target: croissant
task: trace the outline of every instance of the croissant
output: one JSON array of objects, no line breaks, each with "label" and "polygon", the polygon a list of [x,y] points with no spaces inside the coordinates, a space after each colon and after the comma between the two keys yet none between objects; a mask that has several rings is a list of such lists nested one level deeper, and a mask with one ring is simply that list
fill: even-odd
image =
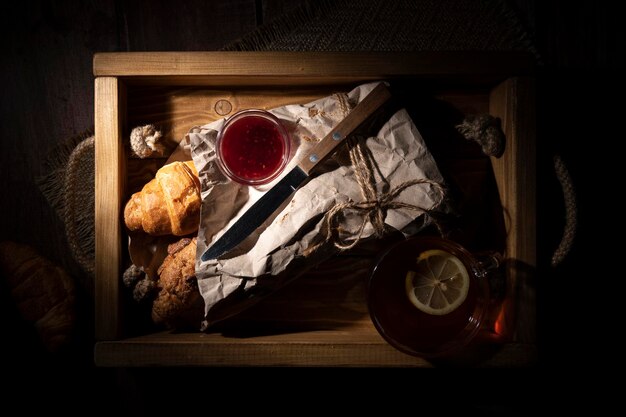
[{"label": "croissant", "polygon": [[198,173],[192,161],[174,162],[161,167],[157,172],[155,178],[146,184],[141,191],[133,194],[125,207],[124,214],[125,223],[130,231],[143,231],[151,235],[159,236],[172,234],[178,236],[186,235],[196,231],[199,225],[201,200]]}]

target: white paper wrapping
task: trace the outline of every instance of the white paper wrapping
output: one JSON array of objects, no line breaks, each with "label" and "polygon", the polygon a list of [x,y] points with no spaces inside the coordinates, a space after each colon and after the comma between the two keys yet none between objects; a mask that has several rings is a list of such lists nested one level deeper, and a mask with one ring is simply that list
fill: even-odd
[{"label": "white paper wrapping", "polygon": [[[231,182],[223,176],[216,165],[214,148],[215,140],[225,120],[220,120],[191,130],[187,137],[194,162],[199,173],[203,199],[196,257],[196,273],[200,290],[205,302],[205,312],[208,318],[214,306],[235,294],[250,292],[262,279],[264,288],[276,289],[281,286],[292,265],[303,265],[294,260],[304,260],[311,245],[319,243],[325,214],[336,204],[362,201],[364,197],[346,151],[340,151],[333,162],[327,163],[323,172],[299,188],[283,208],[251,237],[221,259],[203,262],[200,257],[208,247],[281,177],[261,190]],[[423,179],[431,183],[414,184],[401,191],[394,200],[411,205],[414,209],[401,208],[384,210],[384,224],[407,234],[413,234],[430,221],[418,207],[429,210],[442,201],[441,188],[434,187],[432,183],[443,184],[443,179],[419,132],[405,110],[399,110],[387,121],[380,130],[361,142],[362,150],[372,158],[376,192],[383,195],[409,180]],[[375,87],[378,83],[363,84],[346,94],[336,94],[302,105],[290,105],[270,110],[289,129],[293,142],[293,156],[284,173],[288,172],[308,149],[321,139],[359,102]],[[376,231],[368,221],[360,234],[359,230],[363,221],[362,214],[354,210],[346,210],[341,217],[341,241],[370,238]],[[327,242],[325,248],[333,248],[333,242]],[[206,325],[219,318],[213,317]]]}]

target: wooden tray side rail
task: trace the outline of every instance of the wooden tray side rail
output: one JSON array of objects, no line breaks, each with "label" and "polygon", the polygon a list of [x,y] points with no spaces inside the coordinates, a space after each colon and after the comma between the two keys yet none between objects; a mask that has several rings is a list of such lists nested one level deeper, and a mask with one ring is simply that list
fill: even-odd
[{"label": "wooden tray side rail", "polygon": [[466,79],[489,81],[514,74],[527,74],[533,69],[533,60],[525,53],[465,52],[436,52],[402,53],[376,52],[372,53],[352,52],[335,53],[331,52],[138,52],[134,53],[103,53],[94,55],[94,76],[99,77],[111,77],[122,78],[129,83],[145,84],[215,86],[252,85],[280,85],[284,86],[351,83],[382,79],[403,77],[450,80]]},{"label": "wooden tray side rail", "polygon": [[119,290],[122,246],[121,203],[125,186],[125,159],[122,140],[122,126],[124,114],[125,89],[122,82],[117,77],[98,77],[95,81],[95,154],[95,234],[96,265],[95,297],[96,309],[95,320],[96,338],[100,340],[115,340],[121,336],[120,325],[121,319]]},{"label": "wooden tray side rail", "polygon": [[490,91],[490,114],[501,119],[506,138],[506,152],[499,158],[492,158],[492,164],[507,224],[507,244],[505,258],[509,261],[506,265],[508,292],[516,294],[515,306],[505,304],[503,313],[509,315],[508,320],[502,320],[503,325],[513,326],[509,329],[502,329],[503,333],[510,334],[516,340],[522,342],[536,341],[536,308],[534,289],[532,282],[536,271],[536,149],[535,138],[534,87],[533,80],[528,77],[515,77],[504,81]]}]

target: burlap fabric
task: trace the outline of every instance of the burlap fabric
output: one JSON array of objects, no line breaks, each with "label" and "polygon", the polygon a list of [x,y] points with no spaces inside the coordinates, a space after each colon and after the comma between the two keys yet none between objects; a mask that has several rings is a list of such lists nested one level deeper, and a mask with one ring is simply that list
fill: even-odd
[{"label": "burlap fabric", "polygon": [[255,31],[224,47],[224,50],[315,51],[528,51],[538,55],[519,18],[504,0],[399,0],[395,1],[379,0],[309,0],[299,8],[278,18]]}]

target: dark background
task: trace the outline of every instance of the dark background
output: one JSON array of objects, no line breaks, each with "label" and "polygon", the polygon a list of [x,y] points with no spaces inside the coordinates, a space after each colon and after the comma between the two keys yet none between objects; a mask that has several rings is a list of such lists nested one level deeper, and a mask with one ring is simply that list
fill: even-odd
[{"label": "dark background", "polygon": [[[537,72],[538,152],[539,368],[549,373],[545,379],[532,370],[510,379],[528,378],[548,384],[554,379],[575,374],[577,367],[593,368],[612,359],[611,354],[593,355],[598,343],[595,337],[580,337],[581,333],[596,335],[605,323],[585,310],[597,292],[612,291],[613,286],[597,288],[591,284],[598,274],[598,259],[605,259],[608,253],[602,232],[614,233],[620,208],[612,208],[620,190],[611,183],[621,168],[618,148],[623,142],[623,99],[626,41],[622,16],[616,2],[508,0],[532,37],[542,59]],[[78,267],[68,260],[62,223],[40,192],[34,180],[46,172],[42,160],[61,142],[93,127],[93,98],[92,53],[103,51],[215,50],[304,3],[308,0],[224,0],[150,1],[146,0],[28,1],[5,2],[0,8],[0,80],[2,84],[0,96],[0,239],[28,243],[75,275]],[[239,370],[190,370],[182,374],[172,370],[129,371],[93,368],[92,361],[91,317],[81,317],[82,335],[73,351],[51,356],[39,348],[32,330],[10,315],[2,340],[6,350],[2,377],[15,388],[8,393],[16,402],[22,394],[31,399],[20,403],[52,410],[71,410],[80,397],[104,412],[122,409],[148,413],[164,404],[193,403],[203,389],[191,384],[195,377],[211,382],[234,379],[233,392],[266,384],[257,377],[251,379]],[[563,224],[563,204],[552,168],[553,154],[562,154],[570,169],[578,193],[579,225],[577,239],[570,257],[556,270],[548,266],[549,259],[559,240]],[[500,375],[489,375],[492,389],[499,393],[494,401],[478,397],[476,410],[487,415],[530,415],[544,391],[535,384],[503,388]],[[360,370],[357,387],[376,379]],[[11,301],[3,291],[1,303],[5,314]],[[332,387],[340,383],[317,373]],[[292,381],[294,372],[282,371],[283,377]],[[614,313],[604,304],[604,314]]]}]

